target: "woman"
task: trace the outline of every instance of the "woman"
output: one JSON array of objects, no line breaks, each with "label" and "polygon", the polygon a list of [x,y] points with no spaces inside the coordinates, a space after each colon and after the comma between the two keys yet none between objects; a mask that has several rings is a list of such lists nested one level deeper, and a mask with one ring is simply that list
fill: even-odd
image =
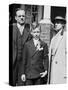
[{"label": "woman", "polygon": [[64,28],[65,24],[66,24],[66,20],[62,17],[61,16],[57,16],[54,20],[53,22],[55,26],[55,31],[56,29],[57,34],[52,38],[49,50],[49,60],[50,64],[49,75],[49,83],[52,84],[59,84],[66,83],[66,32]]}]

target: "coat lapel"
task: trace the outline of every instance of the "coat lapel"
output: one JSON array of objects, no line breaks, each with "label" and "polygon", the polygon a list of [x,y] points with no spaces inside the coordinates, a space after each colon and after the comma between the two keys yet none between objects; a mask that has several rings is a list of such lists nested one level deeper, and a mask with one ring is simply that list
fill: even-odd
[{"label": "coat lapel", "polygon": [[44,47],[44,44],[42,40],[40,38],[40,47]]},{"label": "coat lapel", "polygon": [[23,33],[22,35],[21,34],[17,26],[16,24],[16,28],[15,26],[17,32],[21,37],[22,36],[22,39],[24,45],[29,35],[29,32],[25,29],[27,28],[24,28]]},{"label": "coat lapel", "polygon": [[25,29],[24,28],[23,34],[23,38],[22,39],[24,45],[29,35],[29,32]]},{"label": "coat lapel", "polygon": [[[33,39],[30,41],[30,49],[32,52],[31,53],[31,57],[32,57],[40,51],[36,50],[36,48],[34,44]],[[43,44],[41,40],[40,41],[41,47],[43,47]]]},{"label": "coat lapel", "polygon": [[17,25],[16,23],[16,30],[19,35],[21,35],[21,34]]},{"label": "coat lapel", "polygon": [[29,47],[30,46],[31,53],[31,57],[37,52],[36,49],[35,45],[34,44],[33,39],[31,39],[30,43]]}]

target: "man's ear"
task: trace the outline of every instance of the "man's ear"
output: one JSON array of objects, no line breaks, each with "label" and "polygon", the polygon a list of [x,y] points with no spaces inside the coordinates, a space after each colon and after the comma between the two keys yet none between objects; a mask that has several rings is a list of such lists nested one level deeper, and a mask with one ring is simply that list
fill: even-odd
[{"label": "man's ear", "polygon": [[17,22],[17,17],[15,15],[15,19]]}]

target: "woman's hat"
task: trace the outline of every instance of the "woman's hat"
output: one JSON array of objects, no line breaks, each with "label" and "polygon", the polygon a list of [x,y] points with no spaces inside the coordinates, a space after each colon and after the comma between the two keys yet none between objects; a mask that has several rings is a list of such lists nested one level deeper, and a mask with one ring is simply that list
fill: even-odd
[{"label": "woman's hat", "polygon": [[56,16],[54,20],[52,21],[53,23],[57,22],[61,22],[65,24],[66,24],[66,22],[65,18],[64,18],[61,16]]}]

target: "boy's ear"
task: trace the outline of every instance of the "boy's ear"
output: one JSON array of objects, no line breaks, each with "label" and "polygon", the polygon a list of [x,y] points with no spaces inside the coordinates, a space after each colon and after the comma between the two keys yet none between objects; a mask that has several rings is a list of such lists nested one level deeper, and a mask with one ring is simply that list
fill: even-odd
[{"label": "boy's ear", "polygon": [[32,30],[31,33],[33,36]]}]

